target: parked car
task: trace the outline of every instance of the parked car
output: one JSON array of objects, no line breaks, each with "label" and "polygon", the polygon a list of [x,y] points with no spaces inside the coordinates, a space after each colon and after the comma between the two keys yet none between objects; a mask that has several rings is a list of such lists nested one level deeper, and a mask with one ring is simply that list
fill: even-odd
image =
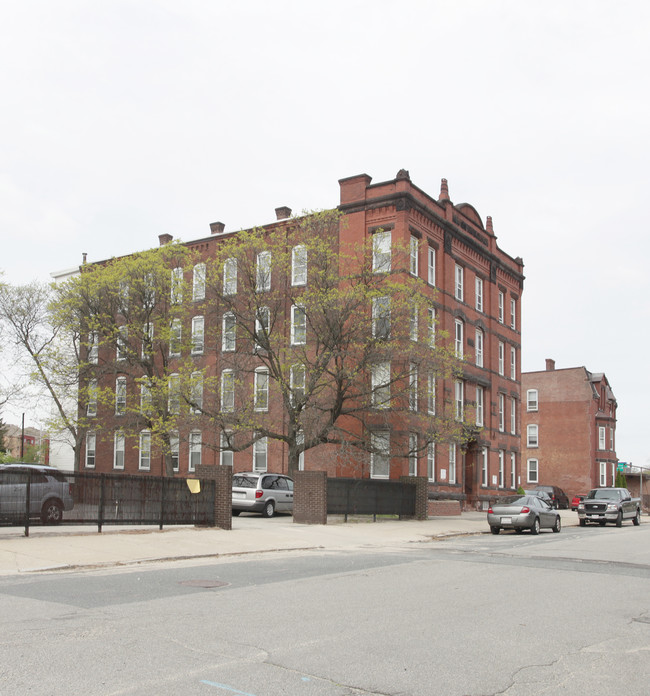
[{"label": "parked car", "polygon": [[578,494],[573,496],[571,503],[571,509],[572,511],[576,511],[581,501],[583,501],[586,496],[586,494]]},{"label": "parked car", "polygon": [[585,527],[587,522],[598,522],[602,527],[608,522],[614,522],[617,527],[621,527],[624,520],[631,520],[636,527],[641,523],[641,515],[640,498],[633,498],[627,488],[618,487],[592,489],[578,507],[579,525]]},{"label": "parked car", "polygon": [[63,512],[71,510],[74,506],[70,485],[65,475],[55,467],[21,463],[0,465],[0,517],[6,519],[19,519],[24,516],[27,502],[26,498],[28,474],[30,478],[29,517],[39,517],[44,524],[59,524],[63,518]]},{"label": "parked car", "polygon": [[529,529],[532,534],[538,534],[541,528],[550,528],[556,533],[561,532],[561,521],[560,514],[554,510],[552,506],[537,495],[516,495],[500,498],[488,508],[487,521],[493,534],[498,534],[503,529],[514,529],[516,533],[520,533],[525,529]]},{"label": "parked car", "polygon": [[527,495],[537,496],[546,502],[553,508],[553,502],[551,498],[547,492],[540,490],[526,490],[523,492]]},{"label": "parked car", "polygon": [[551,499],[555,509],[561,508],[562,509],[569,509],[569,499],[565,492],[560,488],[556,486],[546,485],[540,485],[535,488],[535,490],[543,491],[547,493]]},{"label": "parked car", "polygon": [[237,517],[242,511],[259,512],[265,517],[271,518],[277,512],[286,512],[291,513],[293,509],[293,496],[294,484],[292,479],[285,475],[270,473],[244,472],[233,474],[232,482],[232,514]]}]

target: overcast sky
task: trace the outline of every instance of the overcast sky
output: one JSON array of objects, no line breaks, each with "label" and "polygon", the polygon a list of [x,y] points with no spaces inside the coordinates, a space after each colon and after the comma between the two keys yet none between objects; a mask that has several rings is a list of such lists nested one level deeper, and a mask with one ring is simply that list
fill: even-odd
[{"label": "overcast sky", "polygon": [[643,1],[561,0],[329,1],[113,0],[4,0],[0,5],[0,229],[2,238],[0,267],[9,283],[49,280],[49,273],[80,264],[84,251],[94,261],[155,246],[162,232],[187,241],[209,235],[209,222],[222,221],[228,230],[271,222],[276,206],[287,205],[295,212],[338,205],[340,178],[366,172],[376,182],[392,179],[400,168],[408,169],[414,183],[437,199],[441,178],[448,178],[451,200],[473,204],[483,219],[491,214],[500,248],[525,262],[522,369],[544,370],[545,358],[554,358],[558,369],[583,365],[593,372],[605,372],[618,400],[617,453],[621,460],[650,465],[646,401],[650,386],[645,362],[650,344],[648,263],[650,230],[644,212],[650,187],[649,123],[650,5]]}]

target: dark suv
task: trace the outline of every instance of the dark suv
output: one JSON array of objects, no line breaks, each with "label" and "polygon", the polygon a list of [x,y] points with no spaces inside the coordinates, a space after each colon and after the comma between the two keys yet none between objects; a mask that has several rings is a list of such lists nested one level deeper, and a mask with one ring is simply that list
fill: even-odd
[{"label": "dark suv", "polygon": [[55,467],[30,464],[17,463],[13,464],[0,465],[0,518],[14,520],[24,517],[27,503],[26,496],[28,479],[30,482],[29,517],[39,517],[44,524],[58,524],[63,520],[63,512],[73,509],[74,503],[69,484],[65,475]]},{"label": "dark suv", "polygon": [[534,489],[538,491],[543,491],[547,493],[551,499],[554,509],[569,509],[569,500],[567,495],[562,489],[556,486],[544,485],[539,485]]}]

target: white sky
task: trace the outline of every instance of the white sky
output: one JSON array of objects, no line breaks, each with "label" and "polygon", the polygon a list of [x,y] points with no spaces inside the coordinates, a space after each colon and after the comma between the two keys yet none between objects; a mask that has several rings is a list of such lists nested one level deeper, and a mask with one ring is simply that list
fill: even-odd
[{"label": "white sky", "polygon": [[638,217],[650,187],[649,101],[650,5],[642,1],[564,0],[292,1],[152,0],[6,0],[0,4],[0,267],[9,283],[49,280],[49,273],[80,264],[83,251],[93,261],[155,246],[162,232],[187,240],[209,235],[209,222],[224,221],[227,230],[271,222],[275,207],[287,204],[295,212],[338,205],[340,178],[367,172],[375,182],[392,179],[400,168],[408,169],[414,183],[437,198],[441,177],[448,178],[452,201],[473,203],[484,220],[491,214],[500,247],[525,261],[522,364],[525,371],[545,369],[545,358],[555,358],[557,368],[580,366],[606,373],[619,403],[617,453],[622,461],[650,463],[645,402],[650,387],[645,362],[649,339],[648,223]]}]

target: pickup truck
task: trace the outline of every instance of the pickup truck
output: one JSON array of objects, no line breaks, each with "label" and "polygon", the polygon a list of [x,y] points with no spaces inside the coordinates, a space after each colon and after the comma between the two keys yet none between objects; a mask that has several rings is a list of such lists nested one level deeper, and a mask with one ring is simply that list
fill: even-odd
[{"label": "pickup truck", "polygon": [[593,488],[578,505],[579,526],[585,526],[587,522],[596,522],[603,526],[608,522],[615,523],[619,528],[624,520],[631,520],[636,527],[640,524],[640,499],[631,497],[630,492],[625,488],[613,488]]}]

